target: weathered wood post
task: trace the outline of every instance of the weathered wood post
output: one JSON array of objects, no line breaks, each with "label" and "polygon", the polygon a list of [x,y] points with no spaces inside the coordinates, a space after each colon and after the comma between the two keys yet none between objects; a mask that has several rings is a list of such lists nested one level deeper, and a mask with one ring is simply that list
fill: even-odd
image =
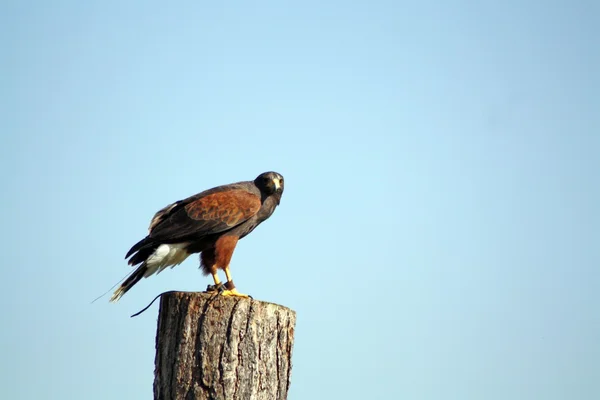
[{"label": "weathered wood post", "polygon": [[250,299],[223,296],[206,293],[170,292],[161,296],[156,343],[154,400],[205,399],[223,400],[234,399],[262,399],[285,400],[290,386],[291,360],[296,317],[294,311],[282,306]]}]

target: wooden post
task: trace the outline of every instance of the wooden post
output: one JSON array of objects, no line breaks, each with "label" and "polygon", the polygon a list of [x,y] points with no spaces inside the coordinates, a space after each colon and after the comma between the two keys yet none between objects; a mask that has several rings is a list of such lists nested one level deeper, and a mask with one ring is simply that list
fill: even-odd
[{"label": "wooden post", "polygon": [[205,293],[169,292],[161,297],[156,343],[154,400],[229,399],[262,399],[285,400],[290,386],[291,362],[295,323],[295,312],[283,306],[250,299],[223,296]]}]

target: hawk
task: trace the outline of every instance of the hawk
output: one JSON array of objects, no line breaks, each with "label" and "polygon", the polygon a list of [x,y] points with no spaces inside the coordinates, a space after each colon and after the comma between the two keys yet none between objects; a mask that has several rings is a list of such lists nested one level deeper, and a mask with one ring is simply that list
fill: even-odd
[{"label": "hawk", "polygon": [[[109,301],[116,302],[141,279],[182,263],[191,254],[200,253],[200,267],[205,275],[212,274],[215,285],[208,288],[212,290],[222,290],[221,295],[249,297],[237,291],[232,279],[229,265],[237,242],[254,230],[257,226],[270,217],[279,204],[284,188],[284,177],[277,172],[264,172],[252,181],[246,181],[215,187],[169,205],[158,211],[151,220],[148,235],[133,246],[125,255],[129,265],[138,266],[136,270],[130,274],[114,293]],[[218,269],[224,270],[227,280],[223,286],[217,274]]]}]

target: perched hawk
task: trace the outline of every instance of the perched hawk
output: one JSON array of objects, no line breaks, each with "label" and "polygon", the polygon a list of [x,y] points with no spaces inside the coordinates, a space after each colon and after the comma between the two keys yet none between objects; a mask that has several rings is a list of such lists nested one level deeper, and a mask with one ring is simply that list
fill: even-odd
[{"label": "perched hawk", "polygon": [[261,223],[270,217],[279,204],[284,188],[284,178],[276,172],[265,172],[252,181],[240,182],[213,188],[166,206],[155,214],[150,224],[148,236],[137,243],[129,250],[125,257],[129,259],[128,263],[133,266],[139,265],[136,269],[113,294],[111,301],[117,301],[141,279],[162,271],[168,266],[172,267],[181,263],[192,253],[201,253],[201,266],[204,274],[211,273],[215,284],[214,289],[221,289],[222,285],[217,274],[217,269],[224,269],[227,280],[222,295],[249,297],[236,291],[229,268],[230,261],[238,240],[246,236]]}]

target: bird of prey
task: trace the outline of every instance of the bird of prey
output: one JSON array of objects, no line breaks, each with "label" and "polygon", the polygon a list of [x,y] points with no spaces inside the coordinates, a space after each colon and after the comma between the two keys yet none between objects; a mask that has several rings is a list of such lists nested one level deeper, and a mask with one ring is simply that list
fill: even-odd
[{"label": "bird of prey", "polygon": [[[140,265],[131,273],[114,293],[110,301],[116,302],[141,279],[160,272],[169,266],[173,267],[181,263],[191,254],[200,253],[201,268],[204,274],[211,274],[216,285],[209,287],[215,290],[220,290],[222,295],[249,297],[237,291],[232,279],[229,266],[232,255],[238,241],[250,233],[261,223],[270,217],[279,204],[284,188],[284,178],[277,172],[264,172],[252,181],[245,181],[216,187],[171,204],[158,211],[152,219],[149,228],[149,234],[130,249],[125,257],[132,266]],[[217,273],[218,269],[224,270],[227,280],[223,287]]]}]

